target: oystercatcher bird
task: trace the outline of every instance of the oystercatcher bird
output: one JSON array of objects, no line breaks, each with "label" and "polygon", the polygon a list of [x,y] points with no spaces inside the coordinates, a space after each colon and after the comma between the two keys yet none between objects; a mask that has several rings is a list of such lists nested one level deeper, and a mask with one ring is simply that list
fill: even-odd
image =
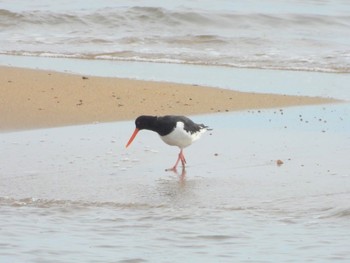
[{"label": "oystercatcher bird", "polygon": [[177,160],[174,166],[168,170],[176,171],[177,166],[180,160],[181,161],[183,169],[185,168],[186,160],[183,153],[183,149],[188,146],[192,144],[194,141],[198,140],[203,133],[210,129],[203,124],[197,124],[188,118],[184,116],[176,116],[172,115],[160,116],[148,116],[144,115],[138,117],[135,121],[136,127],[126,146],[127,147],[131,144],[134,139],[139,131],[144,129],[153,131],[159,134],[162,140],[169,145],[173,146],[177,146],[181,149]]}]

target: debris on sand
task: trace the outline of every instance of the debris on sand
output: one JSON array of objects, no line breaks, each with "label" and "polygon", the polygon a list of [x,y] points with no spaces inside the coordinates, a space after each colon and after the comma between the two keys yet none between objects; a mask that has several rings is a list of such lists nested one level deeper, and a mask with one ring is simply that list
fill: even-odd
[{"label": "debris on sand", "polygon": [[276,162],[277,166],[280,166],[284,164],[285,163],[281,160],[279,158]]}]

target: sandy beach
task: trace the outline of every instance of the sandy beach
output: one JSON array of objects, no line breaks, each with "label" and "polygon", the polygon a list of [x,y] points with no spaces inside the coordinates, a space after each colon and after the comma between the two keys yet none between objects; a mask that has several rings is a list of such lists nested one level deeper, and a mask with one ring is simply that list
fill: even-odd
[{"label": "sandy beach", "polygon": [[0,91],[2,95],[0,99],[0,130],[14,130],[52,127],[100,122],[108,122],[122,120],[129,120],[143,114],[156,115],[174,114],[181,115],[188,115],[223,112],[248,109],[257,109],[328,103],[336,101],[332,99],[300,96],[291,96],[242,92],[224,89],[172,83],[103,77],[76,75],[50,71],[28,69],[2,66],[0,70]]}]

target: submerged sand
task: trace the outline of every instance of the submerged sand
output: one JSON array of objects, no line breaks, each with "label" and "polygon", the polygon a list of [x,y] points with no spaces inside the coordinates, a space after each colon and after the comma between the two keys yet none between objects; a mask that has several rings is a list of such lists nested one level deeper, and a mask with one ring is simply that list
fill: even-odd
[{"label": "submerged sand", "polygon": [[[349,105],[340,103],[333,105],[296,107],[280,110],[247,111],[197,116],[193,119],[215,128],[185,151],[187,171],[165,172],[176,161],[178,149],[164,144],[154,132],[140,132],[131,147],[126,149],[125,145],[134,128],[133,121],[0,133],[0,209],[2,255],[9,261],[52,258],[54,252],[63,263],[73,258],[80,259],[88,240],[96,253],[86,253],[90,261],[139,261],[144,259],[153,262],[162,257],[167,259],[169,252],[180,256],[178,262],[197,254],[198,261],[217,259],[239,258],[239,262],[257,258],[268,261],[275,253],[282,262],[292,258],[333,262],[335,258],[349,260],[348,245],[350,182],[348,159],[350,148]],[[242,93],[194,86],[89,77],[49,72],[2,68],[0,72],[0,123],[2,129],[22,129],[132,118],[140,114],[180,114],[223,111],[248,108],[277,107],[332,102],[327,99]],[[264,244],[252,254],[251,244]],[[155,246],[163,253],[148,253]]]},{"label": "submerged sand", "polygon": [[99,122],[108,122],[122,120],[129,120],[143,114],[158,115],[172,114],[187,115],[231,111],[249,109],[256,109],[329,103],[336,101],[328,98],[267,94],[249,93],[217,88],[162,82],[136,80],[116,78],[84,76],[57,72],[9,67],[2,66],[0,70],[0,131],[52,127]]}]

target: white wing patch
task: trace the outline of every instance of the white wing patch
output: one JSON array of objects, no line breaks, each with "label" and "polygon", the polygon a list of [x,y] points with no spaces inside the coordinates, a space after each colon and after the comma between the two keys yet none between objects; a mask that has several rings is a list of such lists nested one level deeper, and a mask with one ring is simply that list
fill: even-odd
[{"label": "white wing patch", "polygon": [[184,130],[184,123],[182,122],[177,122],[176,125],[175,129],[169,134],[161,137],[162,140],[169,145],[176,146],[180,147],[181,149],[186,147],[192,144],[192,143],[200,138],[201,134],[205,132],[206,131],[205,127],[197,132],[191,134],[191,133]]}]

